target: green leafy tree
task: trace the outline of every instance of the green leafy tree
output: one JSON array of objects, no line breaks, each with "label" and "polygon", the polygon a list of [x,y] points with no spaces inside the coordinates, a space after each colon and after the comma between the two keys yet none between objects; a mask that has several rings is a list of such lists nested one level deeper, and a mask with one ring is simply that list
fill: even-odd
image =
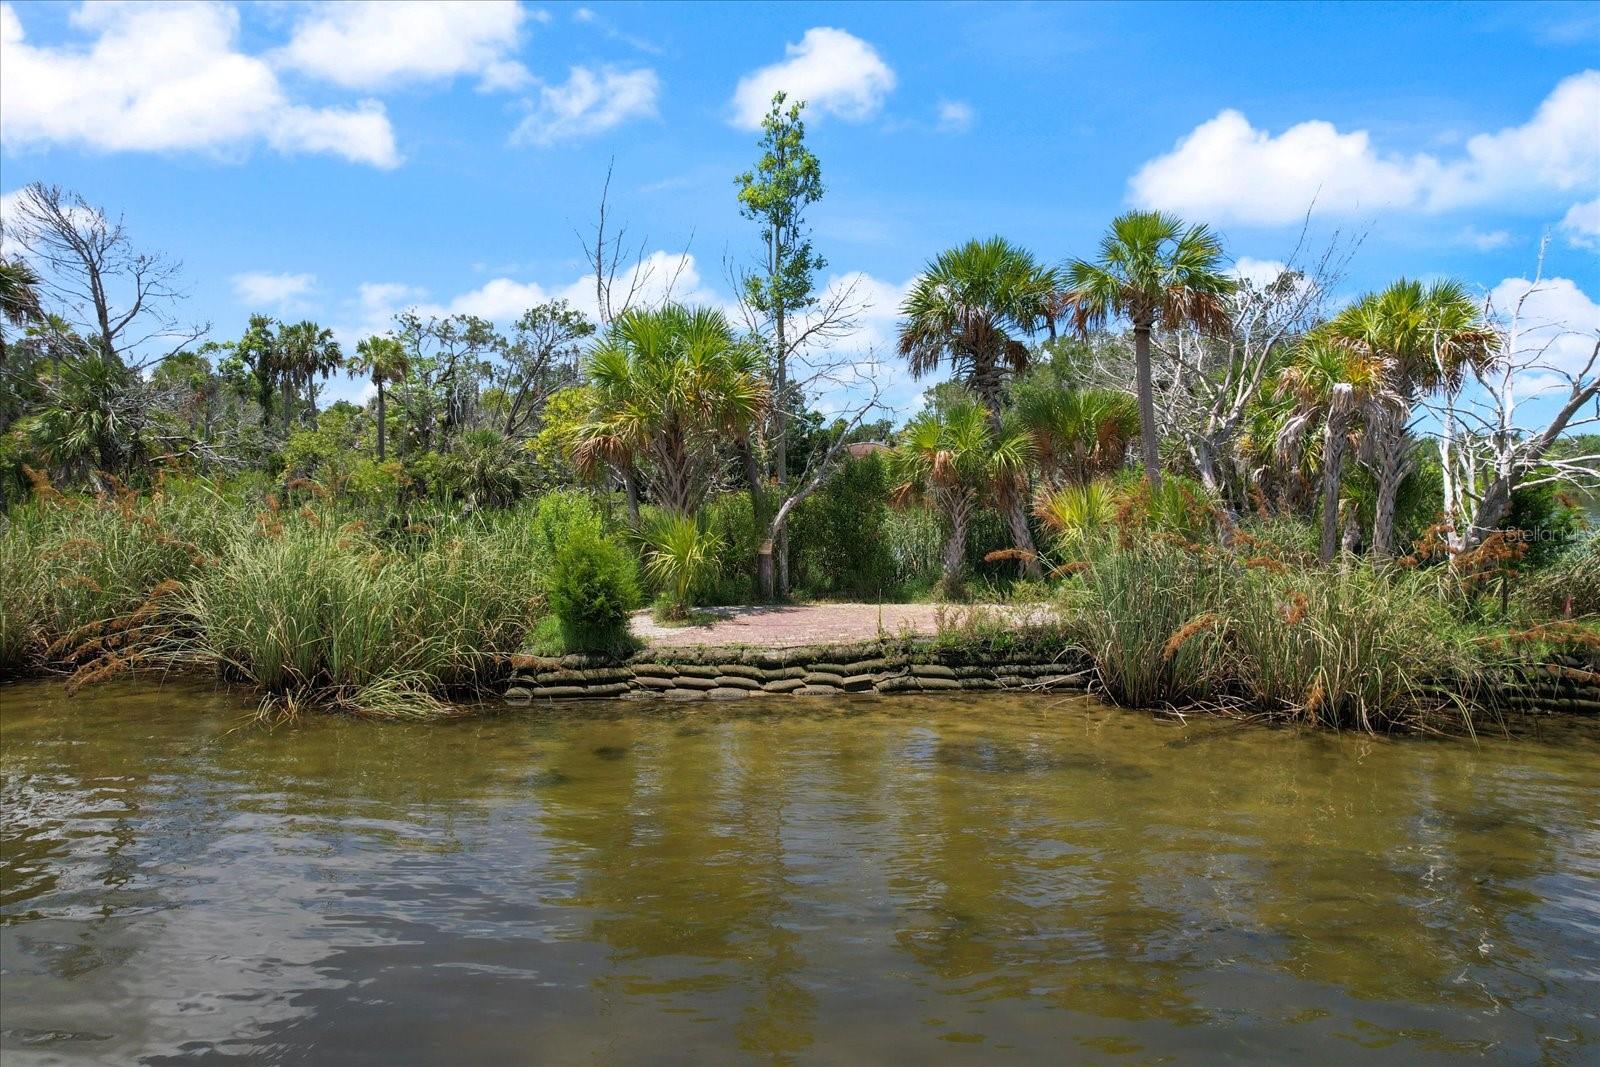
[{"label": "green leafy tree", "polygon": [[[824,194],[820,163],[805,142],[804,101],[789,102],[785,93],[777,92],[762,123],[761,156],[755,168],[735,177],[741,216],[759,224],[764,254],[760,270],[745,277],[744,297],[748,306],[772,324],[772,465],[779,495],[785,495],[789,482],[790,356],[804,334],[791,328],[790,316],[814,305],[814,275],[827,264],[813,249],[805,217],[806,209]],[[770,597],[776,584],[787,590],[787,543],[780,527],[777,538],[777,575],[773,573],[770,538],[760,565],[763,594]],[[764,509],[758,485],[753,491],[757,525],[764,525]]]},{"label": "green leafy tree", "polygon": [[1204,225],[1188,226],[1174,216],[1156,212],[1132,211],[1116,218],[1101,243],[1096,261],[1075,260],[1068,266],[1066,305],[1081,336],[1115,318],[1127,318],[1134,333],[1136,384],[1146,478],[1158,486],[1161,474],[1151,363],[1151,334],[1154,329],[1174,329],[1184,326],[1218,333],[1230,327],[1229,299],[1236,282],[1225,272],[1221,241]]},{"label": "green leafy tree", "polygon": [[581,342],[595,333],[595,328],[589,319],[562,299],[530,307],[514,324],[513,330],[500,355],[500,360],[491,377],[500,398],[497,411],[500,432],[509,439],[526,439],[538,431],[547,400],[557,391],[576,384]]},{"label": "green leafy tree", "polygon": [[[1007,378],[1026,372],[1032,355],[1024,338],[1049,325],[1058,292],[1056,272],[1042,266],[1026,251],[998,237],[973,241],[943,252],[926,266],[903,303],[898,346],[914,377],[922,378],[946,366],[985,406],[991,435],[1000,438]],[[1015,547],[1025,553],[1024,572],[1035,576],[1039,573],[1022,493],[1009,493],[1003,502]]]}]

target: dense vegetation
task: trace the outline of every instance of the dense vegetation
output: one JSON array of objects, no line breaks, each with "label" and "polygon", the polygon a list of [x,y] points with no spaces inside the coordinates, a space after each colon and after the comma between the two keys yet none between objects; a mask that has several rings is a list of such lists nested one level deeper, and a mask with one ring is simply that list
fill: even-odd
[{"label": "dense vegetation", "polygon": [[[628,614],[650,597],[663,618],[683,619],[707,604],[789,598],[1024,600],[1058,605],[1061,639],[1089,651],[1112,698],[1140,706],[1216,706],[1366,729],[1476,700],[1486,671],[1524,645],[1595,648],[1600,564],[1585,513],[1600,447],[1575,431],[1600,417],[1595,361],[1572,370],[1535,428],[1509,421],[1517,376],[1531,371],[1526,336],[1456,283],[1400,281],[1333,309],[1336,252],[1257,284],[1231,274],[1217,234],[1160,214],[1133,212],[1113,221],[1095,254],[1055,269],[1003,238],[975,240],[934,256],[902,306],[898,350],[915,377],[941,376],[897,431],[874,388],[829,347],[860,315],[848,292],[820,292],[804,211],[824,194],[798,107],[778,98],[767,118],[758,166],[738,180],[738,207],[761,231],[758,264],[742,277],[743,326],[723,311],[641,299],[641,277],[616,271],[619,236],[594,235],[596,307],[587,313],[560,300],[528,309],[508,330],[473,316],[404,314],[348,351],[328,328],[255,316],[235,340],[179,325],[176,265],[135,249],[119,221],[59,188],[27,186],[12,224],[21,256],[0,263],[5,332],[0,350],[1,670],[57,669],[78,685],[126,670],[206,669],[261,689],[274,713],[314,704],[392,715],[428,714],[489,683],[509,652],[626,649]],[[366,402],[320,403],[326,381],[346,371],[370,383]]]}]

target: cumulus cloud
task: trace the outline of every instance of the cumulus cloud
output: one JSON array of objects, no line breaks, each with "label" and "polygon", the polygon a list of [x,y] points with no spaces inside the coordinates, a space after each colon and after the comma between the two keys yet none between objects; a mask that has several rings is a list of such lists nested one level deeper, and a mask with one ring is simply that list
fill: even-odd
[{"label": "cumulus cloud", "polygon": [[532,112],[523,119],[512,135],[513,142],[546,146],[556,142],[598,134],[633,118],[654,116],[661,82],[652,69],[621,70],[607,66],[596,71],[579,65],[572,68],[565,84],[542,87]]},{"label": "cumulus cloud", "polygon": [[1439,212],[1592,186],[1600,167],[1600,145],[1596,116],[1600,114],[1600,71],[1589,70],[1562,80],[1525,124],[1471,137],[1453,157],[1382,152],[1365,129],[1342,132],[1330,122],[1315,120],[1299,123],[1276,135],[1257,128],[1239,111],[1227,109],[1181,138],[1173,150],[1146,163],[1130,180],[1129,195],[1132,202],[1220,222],[1279,224],[1297,221],[1314,201],[1318,211],[1337,215],[1394,208]]},{"label": "cumulus cloud", "polygon": [[291,102],[268,63],[236,50],[240,19],[235,9],[217,3],[155,4],[86,4],[71,12],[69,23],[92,38],[83,46],[35,46],[27,41],[21,20],[10,4],[0,4],[0,138],[13,150],[71,144],[99,151],[201,151],[219,155],[238,155],[259,143],[285,153],[325,153],[380,167],[394,167],[401,161],[383,104],[368,99],[351,108],[317,108]]},{"label": "cumulus cloud", "polygon": [[799,43],[786,45],[786,59],[747,74],[738,83],[732,101],[732,124],[745,129],[758,129],[776,91],[785,91],[791,98],[807,101],[809,113],[830,115],[848,121],[859,122],[870,118],[880,110],[884,98],[896,86],[896,75],[869,43],[845,31],[828,27],[809,28]]},{"label": "cumulus cloud", "polygon": [[462,75],[476,75],[483,90],[517,89],[531,82],[531,74],[514,57],[528,15],[516,0],[483,0],[468,4],[425,0],[397,3],[369,0],[344,0],[315,6],[297,23],[289,43],[275,55],[281,65],[345,88],[374,90],[412,82],[440,81]]},{"label": "cumulus cloud", "polygon": [[235,297],[239,302],[257,310],[270,307],[280,309],[301,305],[303,300],[311,291],[315,283],[315,276],[310,273],[245,272],[233,275],[230,280]]},{"label": "cumulus cloud", "polygon": [[950,100],[941,100],[936,107],[938,131],[948,133],[964,133],[971,129],[976,119],[976,112],[972,105],[964,101]]},{"label": "cumulus cloud", "polygon": [[[1536,286],[1527,278],[1507,278],[1492,289],[1490,296],[1491,305],[1504,323],[1520,308],[1518,319],[1519,334],[1514,358],[1540,353],[1539,362],[1550,370],[1573,372],[1581,368],[1592,352],[1600,331],[1600,304],[1569,278],[1545,278]],[[1528,382],[1560,384],[1561,380],[1553,374],[1528,376]],[[1529,385],[1520,391],[1530,392],[1534,389]]]},{"label": "cumulus cloud", "polygon": [[1560,229],[1570,244],[1581,248],[1600,249],[1600,198],[1574,205],[1567,211],[1560,224]]},{"label": "cumulus cloud", "polygon": [[1244,255],[1236,260],[1231,270],[1233,276],[1259,289],[1264,288],[1274,282],[1288,267],[1284,262],[1276,260],[1262,260]]},{"label": "cumulus cloud", "polygon": [[[395,314],[411,308],[424,317],[461,314],[477,316],[507,326],[531,306],[553,300],[564,300],[593,320],[599,318],[594,275],[589,273],[567,282],[550,285],[500,276],[443,301],[432,299],[427,290],[399,282],[365,283],[358,287],[358,296],[352,311],[353,324],[340,328],[341,337],[355,338],[391,329]],[[631,290],[633,307],[652,307],[669,300],[692,305],[713,305],[732,313],[733,306],[705,284],[694,255],[657,250],[620,272],[613,286],[613,300],[620,303]]]},{"label": "cumulus cloud", "polygon": [[1458,242],[1484,252],[1496,250],[1505,247],[1513,242],[1513,236],[1509,231],[1502,229],[1483,231],[1469,225],[1458,234]]}]

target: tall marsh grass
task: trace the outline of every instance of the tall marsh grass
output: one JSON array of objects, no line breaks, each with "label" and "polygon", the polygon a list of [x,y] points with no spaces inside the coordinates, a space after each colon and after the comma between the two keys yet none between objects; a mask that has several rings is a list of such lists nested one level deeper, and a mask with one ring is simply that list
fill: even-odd
[{"label": "tall marsh grass", "polygon": [[49,495],[13,511],[0,539],[6,586],[0,618],[0,667],[12,672],[31,667],[73,672],[69,685],[79,685],[129,669],[207,669],[262,690],[272,711],[322,705],[390,717],[439,714],[451,692],[479,689],[495,679],[502,657],[520,650],[543,612],[541,541],[552,532],[517,512],[405,531],[398,538],[374,535],[327,500],[285,509],[272,500],[260,512],[214,500],[171,501],[159,495],[145,500],[75,500]]},{"label": "tall marsh grass", "polygon": [[1179,708],[1205,706],[1255,712],[1279,719],[1370,730],[1413,724],[1440,711],[1467,712],[1465,694],[1476,683],[1481,661],[1474,644],[1450,612],[1430,575],[1351,562],[1330,568],[1288,565],[1271,555],[1246,556],[1169,536],[1133,539],[1082,564],[1080,586],[1068,594],[1063,613],[1068,632],[1095,662],[1104,691],[1116,702],[1131,706]]}]

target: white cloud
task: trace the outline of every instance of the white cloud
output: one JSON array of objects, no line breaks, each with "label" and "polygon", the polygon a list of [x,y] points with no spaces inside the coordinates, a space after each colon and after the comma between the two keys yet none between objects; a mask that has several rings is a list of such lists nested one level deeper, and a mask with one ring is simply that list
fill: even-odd
[{"label": "white cloud", "polygon": [[937,106],[937,127],[940,132],[951,133],[964,133],[971,129],[976,119],[976,112],[972,105],[964,101],[950,100],[940,100]]},{"label": "white cloud", "polygon": [[1502,229],[1487,231],[1479,231],[1476,227],[1468,226],[1461,231],[1457,238],[1458,242],[1484,252],[1496,250],[1505,247],[1513,242],[1513,236],[1509,231]]},{"label": "white cloud", "polygon": [[327,153],[385,168],[400,163],[389,121],[380,102],[364,100],[352,108],[315,108],[291,102],[267,63],[236,50],[240,16],[234,8],[215,3],[85,4],[70,14],[71,25],[92,37],[86,46],[36,46],[27,42],[21,20],[9,4],[0,4],[0,137],[14,150],[65,143],[102,151],[194,151],[236,155],[259,143],[285,153]]},{"label": "white cloud", "polygon": [[797,377],[806,377],[825,365],[829,369],[825,379],[816,383],[818,409],[830,414],[864,402],[876,386],[881,402],[900,415],[916,408],[926,382],[915,381],[896,352],[902,305],[915,279],[899,283],[882,280],[860,270],[829,276],[815,306],[826,307],[837,297],[848,292],[847,303],[860,308],[855,330],[799,355]]},{"label": "white cloud", "polygon": [[1275,281],[1288,268],[1284,262],[1276,260],[1263,260],[1245,256],[1237,259],[1231,271],[1234,277],[1246,282],[1259,289],[1263,289]]},{"label": "white cloud", "polygon": [[1397,208],[1438,212],[1476,205],[1511,202],[1532,195],[1592,186],[1600,167],[1600,144],[1596,116],[1600,114],[1600,70],[1570,76],[1557,85],[1526,124],[1471,137],[1453,158],[1385,153],[1375,147],[1367,130],[1342,132],[1326,120],[1301,122],[1276,135],[1253,127],[1243,113],[1227,109],[1182,138],[1172,151],[1145,164],[1130,180],[1129,199],[1142,206],[1164,208],[1209,221],[1278,224],[1297,221],[1314,201],[1318,211],[1339,214]]},{"label": "white cloud", "polygon": [[[427,290],[403,283],[365,283],[359,286],[353,314],[355,324],[340,328],[341,343],[392,328],[395,313],[414,308],[423,317],[461,314],[477,316],[506,326],[535,304],[562,298],[593,320],[599,318],[594,276],[591,272],[567,283],[550,286],[500,276],[442,302],[430,300]],[[620,273],[612,288],[614,302],[620,303],[631,290],[633,307],[652,307],[669,300],[691,305],[712,305],[732,314],[733,304],[706,286],[693,254],[656,250]]]},{"label": "white cloud", "polygon": [[[1527,278],[1507,278],[1493,288],[1490,295],[1491,304],[1504,323],[1515,310],[1519,299],[1528,294],[1522,302],[1519,322],[1520,334],[1515,355],[1542,352],[1540,360],[1549,370],[1577,371],[1589,357],[1600,334],[1600,305],[1570,279],[1557,277],[1543,279],[1536,288]],[[1530,376],[1529,382],[1558,382],[1554,375]]]},{"label": "white cloud", "polygon": [[1600,249],[1600,197],[1594,200],[1573,205],[1566,213],[1561,222],[1560,228],[1569,243],[1577,247],[1596,249]]},{"label": "white cloud", "polygon": [[346,88],[379,89],[406,83],[444,80],[461,75],[476,75],[483,90],[516,89],[531,82],[529,71],[514,59],[527,13],[516,0],[479,0],[473,3],[450,3],[437,0],[411,0],[405,3],[345,0],[318,5],[299,21],[288,44],[275,57],[284,66]]},{"label": "white cloud", "polygon": [[775,93],[782,90],[793,99],[806,101],[810,112],[830,115],[849,121],[863,121],[878,113],[884,98],[896,85],[896,75],[870,44],[840,29],[817,27],[807,30],[798,44],[786,44],[786,60],[749,73],[738,82],[732,102],[732,124],[745,129],[758,129]]},{"label": "white cloud", "polygon": [[596,71],[579,65],[571,69],[568,81],[562,85],[542,87],[534,111],[523,119],[512,135],[512,143],[531,143],[545,147],[558,141],[594,135],[614,127],[632,118],[654,116],[660,84],[656,71],[646,68],[625,71],[607,66]]},{"label": "white cloud", "polygon": [[304,298],[310,293],[315,283],[315,275],[308,273],[290,273],[244,272],[233,276],[230,280],[235,297],[239,302],[257,310],[268,307],[282,309],[301,306]]}]

